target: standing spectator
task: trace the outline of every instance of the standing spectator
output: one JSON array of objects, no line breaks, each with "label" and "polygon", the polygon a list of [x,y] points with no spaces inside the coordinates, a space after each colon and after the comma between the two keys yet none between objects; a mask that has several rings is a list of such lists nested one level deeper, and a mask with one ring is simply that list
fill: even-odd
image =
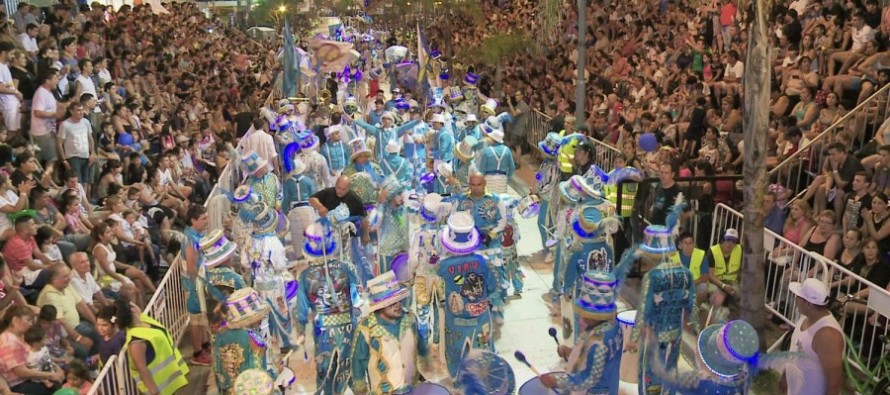
[{"label": "standing spectator", "polygon": [[803,353],[805,357],[800,359],[794,368],[785,371],[780,381],[780,390],[791,395],[810,395],[815,394],[840,395],[843,384],[843,362],[845,346],[841,327],[829,310],[829,289],[819,279],[809,278],[800,283],[794,282],[790,284],[789,289],[796,297],[796,306],[801,315],[795,326],[791,339],[791,352]]},{"label": "standing spectator", "polygon": [[509,140],[511,148],[514,150],[514,157],[520,158],[527,143],[526,139],[528,124],[532,111],[527,103],[521,90],[518,90],[514,95],[513,100],[507,100],[510,110],[514,120],[510,131]]},{"label": "standing spectator", "polygon": [[659,172],[660,184],[657,188],[654,195],[653,205],[650,211],[650,222],[653,224],[659,224],[664,225],[666,220],[667,214],[669,209],[674,203],[680,190],[674,178],[678,169],[672,163],[662,163],[659,167]]},{"label": "standing spectator", "polygon": [[735,23],[736,15],[738,11],[735,4],[732,0],[724,0],[723,4],[720,7],[720,34],[718,37],[718,48],[722,46],[722,52],[729,52],[732,44],[732,34]]},{"label": "standing spectator", "polygon": [[843,214],[842,223],[842,228],[845,232],[852,229],[858,229],[862,227],[864,222],[861,214],[862,210],[871,209],[872,195],[869,193],[872,179],[866,172],[860,171],[855,174],[852,183],[852,191],[848,193],[845,199],[846,203]]},{"label": "standing spectator", "polygon": [[85,186],[86,195],[90,195],[92,182],[91,167],[96,158],[94,142],[92,136],[90,122],[84,116],[82,103],[74,102],[69,107],[70,117],[60,124],[57,139],[58,153],[66,170],[76,175],[80,183]]},{"label": "standing spectator", "polygon": [[14,82],[9,65],[11,58],[10,54],[15,49],[14,45],[8,42],[0,42],[0,113],[2,113],[7,132],[17,135],[21,128],[21,108],[23,97],[22,93],[18,90]]},{"label": "standing spectator", "polygon": [[32,102],[31,119],[31,137],[40,149],[39,154],[39,159],[44,162],[58,161],[57,147],[55,134],[57,119],[64,114],[65,104],[59,104],[52,92],[57,88],[60,76],[58,72],[53,69],[45,70],[38,79],[39,87],[36,91]]},{"label": "standing spectator", "polygon": [[[194,204],[189,207],[185,220],[187,225],[183,232],[187,240],[180,252],[185,263],[186,270],[181,280],[184,289],[188,292],[187,311],[191,316],[190,325],[190,334],[193,344],[194,353],[190,363],[196,365],[210,366],[211,362],[210,351],[210,343],[207,339],[206,326],[206,316],[202,311],[198,298],[197,285],[199,268],[203,265],[204,258],[202,253],[197,247],[204,236],[207,227],[209,216],[204,206]],[[125,330],[129,326],[122,318],[121,328]],[[131,315],[130,321],[131,325],[133,320]],[[122,313],[121,308],[117,312]]]},{"label": "standing spectator", "polygon": [[273,171],[277,174],[281,174],[279,166],[280,160],[277,160],[278,155],[273,136],[266,130],[267,125],[262,118],[255,118],[253,121],[253,131],[249,130],[247,134],[241,140],[240,146],[244,152],[248,152],[253,151],[268,163],[273,165]]},{"label": "standing spectator", "polygon": [[39,27],[35,24],[29,24],[23,33],[19,34],[17,38],[19,43],[22,45],[23,50],[27,53],[29,58],[35,59],[39,49],[36,38],[38,34]]},{"label": "standing spectator", "polygon": [[3,332],[0,336],[0,374],[13,392],[31,395],[52,395],[55,390],[40,383],[29,380],[49,380],[61,383],[64,379],[64,373],[60,370],[52,372],[44,372],[26,367],[26,361],[30,347],[24,340],[24,335],[33,324],[35,317],[34,313],[28,306],[18,305],[11,307],[6,311],[0,324],[0,328]]}]

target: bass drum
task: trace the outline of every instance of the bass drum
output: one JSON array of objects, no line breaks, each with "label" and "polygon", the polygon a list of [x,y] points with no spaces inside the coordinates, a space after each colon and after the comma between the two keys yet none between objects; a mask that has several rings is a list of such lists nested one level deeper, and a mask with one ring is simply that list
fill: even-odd
[{"label": "bass drum", "polygon": [[451,395],[450,391],[444,387],[440,385],[427,382],[423,382],[416,385],[412,391],[407,394],[414,395]]},{"label": "bass drum", "polygon": [[[553,395],[555,394],[554,390],[548,388],[543,385],[542,384],[539,377],[535,377],[523,384],[520,388],[518,392],[519,395]],[[555,373],[563,373],[561,372],[552,372]]]}]

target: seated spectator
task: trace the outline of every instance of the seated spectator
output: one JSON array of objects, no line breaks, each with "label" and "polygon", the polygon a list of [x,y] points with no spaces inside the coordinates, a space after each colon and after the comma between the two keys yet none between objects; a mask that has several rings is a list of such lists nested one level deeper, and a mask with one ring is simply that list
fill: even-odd
[{"label": "seated spectator", "polygon": [[[777,234],[782,234],[783,232],[786,219],[785,213],[782,207],[777,204],[777,198],[775,193],[771,192],[765,192],[763,199],[763,205],[764,227],[769,230]],[[769,249],[771,246],[767,246]]]},{"label": "seated spectator", "polygon": [[47,387],[43,384],[30,380],[47,380],[60,383],[64,380],[64,373],[60,370],[52,372],[45,372],[29,368],[26,365],[29,347],[24,339],[24,335],[32,326],[35,316],[34,312],[28,307],[24,305],[16,305],[6,310],[0,323],[0,362],[0,374],[13,392],[22,394],[37,395],[52,395],[55,389]]},{"label": "seated spectator", "polygon": [[[89,355],[83,354],[77,356],[75,350],[69,342],[74,343],[68,338],[68,333],[65,331],[64,326],[57,317],[58,313],[57,309],[51,305],[44,305],[39,311],[36,324],[45,332],[45,344],[54,362],[64,367],[71,361],[73,357],[84,358]],[[90,341],[88,339],[83,341]]]},{"label": "seated spectator", "polygon": [[[857,267],[854,267],[851,271],[875,286],[881,288],[885,288],[890,286],[890,259],[879,251],[877,243],[872,239],[867,239],[863,242],[862,259]],[[853,281],[852,277],[840,281],[841,283],[839,302],[843,303],[851,298],[868,300],[871,286],[864,286],[857,292],[848,294],[843,292],[849,290],[849,286]],[[860,304],[849,304],[844,306],[847,313],[866,314],[868,306]]]},{"label": "seated spectator", "polygon": [[59,263],[64,263],[62,252],[56,244],[57,240],[55,234],[51,228],[47,226],[42,226],[37,229],[35,237],[35,241],[39,250],[46,256],[51,265]]},{"label": "seated spectator", "polygon": [[108,191],[111,184],[123,185],[123,180],[121,172],[122,166],[121,162],[116,160],[108,160],[100,173],[100,178],[96,190],[96,197],[101,200],[112,194]]},{"label": "seated spectator", "polygon": [[[859,171],[864,170],[861,163],[852,155],[848,155],[847,148],[843,143],[835,142],[828,147],[829,160],[825,161],[820,175],[815,178],[808,188],[803,198],[805,200],[815,199],[814,210],[820,212],[826,208],[829,202],[833,203],[836,216],[843,209],[844,199],[834,197],[840,194],[840,196],[852,190],[852,181],[855,174]],[[837,217],[836,221],[841,219]]]},{"label": "seated spectator", "polygon": [[37,229],[33,219],[28,216],[21,216],[15,220],[15,234],[4,244],[3,253],[11,272],[13,280],[16,286],[21,285],[26,288],[39,292],[47,283],[49,274],[45,271],[53,262],[38,249],[35,237]]},{"label": "seated spectator", "polygon": [[100,336],[99,349],[99,359],[100,365],[104,365],[111,356],[115,356],[119,354],[125,343],[125,333],[121,331],[118,324],[120,319],[117,313],[117,306],[114,302],[100,309],[97,319],[97,328]]},{"label": "seated spectator", "polygon": [[873,239],[877,242],[879,248],[882,254],[887,254],[890,250],[890,221],[887,220],[890,218],[890,210],[888,210],[888,197],[882,193],[878,192],[873,198],[871,204],[871,210],[865,209],[860,211],[863,219],[863,236]]},{"label": "seated spectator", "polygon": [[95,329],[95,316],[92,311],[80,297],[77,291],[70,286],[71,270],[64,264],[58,264],[50,267],[50,281],[41,292],[38,298],[37,305],[41,307],[48,304],[55,306],[58,312],[57,317],[64,326],[66,331],[71,334],[75,343],[85,343],[87,348],[94,350],[98,343],[98,335]]},{"label": "seated spectator", "polygon": [[20,183],[17,187],[13,187],[8,178],[5,174],[0,173],[0,240],[7,240],[15,234],[15,230],[12,225],[8,215],[27,209],[29,206],[28,196],[37,183],[31,182]]},{"label": "seated spectator", "polygon": [[[861,233],[857,230],[850,230],[845,233],[843,240],[844,249],[835,262],[848,270],[852,271],[860,267],[864,258],[862,247],[863,246]],[[837,295],[842,285],[848,285],[852,282],[852,278],[847,277],[844,273],[838,270],[833,270],[831,274],[831,280],[828,286],[833,295]],[[866,242],[870,243],[874,243],[874,239],[867,239]],[[873,245],[877,248],[877,243]]]},{"label": "seated spectator", "polygon": [[[26,360],[26,367],[33,370],[52,373],[59,372],[65,373],[61,367],[54,362],[46,345],[45,333],[41,327],[32,325],[24,334],[24,339],[28,346],[29,350]],[[56,390],[61,388],[61,381],[55,382],[44,379],[42,380],[31,380],[32,383],[38,384],[42,384],[48,388]]]},{"label": "seated spectator", "polygon": [[[109,304],[110,302],[96,280],[91,271],[91,267],[89,258],[85,252],[76,252],[69,256],[68,262],[72,270],[71,284],[81,297],[94,313],[98,313],[100,308]],[[117,297],[117,294],[109,291],[109,297]]]},{"label": "seated spectator", "polygon": [[92,376],[88,368],[82,363],[78,361],[72,361],[68,366],[68,370],[66,374],[66,381],[62,388],[72,388],[78,391],[78,395],[88,395],[93,383],[91,382]]},{"label": "seated spectator", "polygon": [[92,254],[95,260],[98,274],[98,282],[103,289],[108,289],[115,293],[119,293],[124,296],[139,303],[143,302],[142,292],[138,290],[136,285],[129,275],[139,271],[139,270],[118,260],[117,254],[111,244],[111,241],[114,237],[114,231],[111,226],[105,223],[101,223],[94,228],[92,234],[94,245],[92,249]]},{"label": "seated spectator", "polygon": [[841,240],[836,223],[836,214],[831,210],[824,210],[817,216],[817,225],[805,234],[798,245],[810,252],[821,255],[832,261],[840,251],[841,247]]}]

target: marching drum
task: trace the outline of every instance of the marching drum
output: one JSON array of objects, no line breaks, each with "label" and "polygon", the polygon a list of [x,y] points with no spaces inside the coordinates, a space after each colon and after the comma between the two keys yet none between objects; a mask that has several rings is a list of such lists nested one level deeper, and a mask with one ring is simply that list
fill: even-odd
[{"label": "marching drum", "polygon": [[541,207],[541,201],[540,197],[536,194],[530,194],[520,199],[517,207],[517,211],[521,217],[526,219],[534,217],[538,215]]},{"label": "marching drum", "polygon": [[[639,364],[640,356],[639,349],[635,351],[623,351],[620,364],[620,380],[629,383],[639,383]],[[629,310],[617,314],[617,320],[621,328],[623,336],[624,348],[637,348],[637,344],[631,341],[632,330],[635,325],[637,310]]]},{"label": "marching drum", "polygon": [[407,394],[414,395],[449,395],[451,394],[449,390],[442,386],[434,383],[424,382],[416,385],[412,391]]},{"label": "marching drum", "polygon": [[[539,377],[535,377],[523,384],[520,388],[518,392],[519,395],[551,395],[555,394],[554,390],[553,390],[542,385]],[[550,372],[553,373],[564,373],[562,372]]]}]

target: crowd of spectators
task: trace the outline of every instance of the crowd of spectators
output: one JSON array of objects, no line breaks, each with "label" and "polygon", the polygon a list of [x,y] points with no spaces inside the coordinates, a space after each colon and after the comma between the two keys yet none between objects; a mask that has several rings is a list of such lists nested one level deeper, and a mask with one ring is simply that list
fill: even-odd
[{"label": "crowd of spectators", "polygon": [[115,12],[97,3],[90,5],[66,1],[46,9],[20,2],[15,14],[1,17],[0,48],[0,266],[0,394],[50,394],[64,385],[86,393],[91,375],[123,346],[123,333],[114,300],[125,300],[144,307],[165,271],[179,252],[181,228],[190,205],[202,203],[234,154],[235,137],[245,134],[268,95],[276,63],[273,52],[238,31],[206,18],[194,3],[166,4],[169,13],[157,15],[148,6],[124,7]]}]

